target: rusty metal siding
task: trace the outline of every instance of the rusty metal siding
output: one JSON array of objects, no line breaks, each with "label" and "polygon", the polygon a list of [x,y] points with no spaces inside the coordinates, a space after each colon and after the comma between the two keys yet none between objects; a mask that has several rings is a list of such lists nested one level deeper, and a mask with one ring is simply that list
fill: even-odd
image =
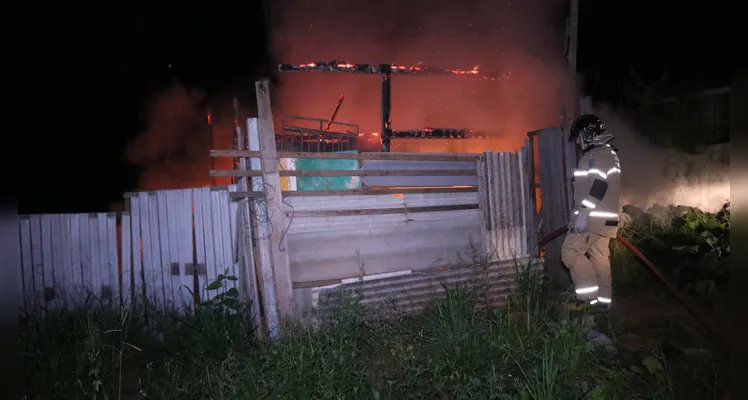
[{"label": "rusty metal siding", "polygon": [[[456,263],[460,254],[468,250],[472,242],[479,244],[481,240],[478,222],[477,192],[467,193],[443,193],[388,195],[289,197],[284,200],[288,226],[287,231],[292,278],[293,282],[323,281],[356,277],[362,272],[366,275],[406,270],[450,266]],[[395,214],[327,216],[300,216],[306,211],[342,210],[393,209],[406,209]],[[448,211],[418,212],[408,212],[409,207],[450,206],[473,206],[477,208]]]},{"label": "rusty metal siding", "polygon": [[340,303],[340,293],[345,293],[357,299],[360,304],[371,310],[384,309],[410,314],[423,311],[430,303],[446,294],[445,286],[461,285],[478,289],[485,295],[485,305],[491,307],[499,307],[506,304],[517,284],[517,265],[527,265],[528,259],[495,262],[483,268],[471,267],[462,267],[444,271],[422,272],[405,271],[403,275],[361,280],[316,288],[294,289],[294,295],[303,315],[309,316],[313,310],[317,313],[328,311]]}]

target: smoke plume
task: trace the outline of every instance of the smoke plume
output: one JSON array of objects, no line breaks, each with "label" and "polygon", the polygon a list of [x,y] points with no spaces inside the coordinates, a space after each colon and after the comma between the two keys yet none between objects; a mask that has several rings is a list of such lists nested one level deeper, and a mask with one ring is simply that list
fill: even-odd
[{"label": "smoke plume", "polygon": [[[558,125],[561,111],[560,99],[564,80],[564,14],[561,0],[542,0],[497,2],[489,0],[459,2],[436,0],[357,2],[342,0],[276,0],[270,7],[275,18],[271,39],[276,58],[281,62],[298,64],[334,60],[355,63],[441,66],[451,68],[492,70],[512,75],[513,80],[489,81],[464,77],[392,77],[392,123],[394,130],[419,129],[427,126],[467,128],[490,133],[495,140],[475,143],[483,148],[467,149],[472,151],[495,150],[513,150],[520,146],[528,131]],[[380,132],[380,85],[378,76],[325,73],[286,73],[280,75],[280,87],[275,107],[284,114],[321,118],[328,118],[341,94],[346,96],[336,120],[359,124],[361,132]]]},{"label": "smoke plume", "polygon": [[726,146],[711,146],[698,154],[689,154],[673,149],[667,149],[654,146],[628,122],[623,113],[608,106],[600,106],[594,111],[604,122],[608,130],[617,137],[612,143],[620,150],[619,156],[621,161],[622,177],[621,201],[623,205],[631,204],[646,208],[656,203],[693,206],[711,212],[718,211],[730,197],[729,160]]},{"label": "smoke plume", "polygon": [[147,111],[147,129],[139,134],[127,147],[127,157],[133,164],[141,168],[138,189],[144,191],[208,186],[212,183],[209,177],[210,161],[208,152],[212,143],[210,131],[207,124],[205,111],[201,104],[205,97],[205,93],[175,84],[168,89],[155,95],[150,102]]}]

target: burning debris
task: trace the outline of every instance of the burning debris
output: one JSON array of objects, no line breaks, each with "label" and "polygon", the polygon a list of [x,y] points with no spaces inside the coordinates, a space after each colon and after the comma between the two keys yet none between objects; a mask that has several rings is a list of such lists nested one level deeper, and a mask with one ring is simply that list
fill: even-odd
[{"label": "burning debris", "polygon": [[413,138],[428,139],[432,138],[437,139],[459,139],[472,138],[472,131],[466,128],[427,128],[416,130],[392,131],[392,138]]},{"label": "burning debris", "polygon": [[428,128],[421,130],[399,131],[400,136],[396,136],[392,129],[391,114],[392,102],[391,97],[392,89],[391,76],[396,75],[419,76],[467,76],[491,80],[512,79],[511,73],[504,76],[493,73],[480,71],[478,65],[471,69],[452,69],[437,67],[429,67],[420,65],[412,66],[403,66],[392,64],[355,64],[339,61],[321,62],[295,65],[291,64],[280,64],[278,68],[280,72],[319,72],[338,73],[375,74],[381,76],[381,122],[382,126],[381,151],[386,152],[390,151],[392,137],[423,138],[437,137],[438,138],[465,137],[461,130],[439,129],[435,130]]}]

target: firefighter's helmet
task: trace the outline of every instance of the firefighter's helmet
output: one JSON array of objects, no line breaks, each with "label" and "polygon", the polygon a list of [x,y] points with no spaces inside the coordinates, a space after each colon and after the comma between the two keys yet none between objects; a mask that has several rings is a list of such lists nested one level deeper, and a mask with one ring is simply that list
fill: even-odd
[{"label": "firefighter's helmet", "polygon": [[606,142],[612,139],[612,135],[608,134],[602,121],[596,116],[591,114],[587,114],[581,116],[574,121],[570,129],[570,138],[568,139],[575,141],[581,150],[585,151],[597,145],[603,144],[598,142],[602,140]]}]

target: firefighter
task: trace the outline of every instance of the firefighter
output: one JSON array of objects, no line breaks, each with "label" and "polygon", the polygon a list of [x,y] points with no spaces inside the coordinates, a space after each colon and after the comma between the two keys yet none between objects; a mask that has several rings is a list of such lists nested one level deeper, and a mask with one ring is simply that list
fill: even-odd
[{"label": "firefighter", "polygon": [[568,226],[569,230],[562,245],[561,253],[564,264],[569,268],[574,285],[575,297],[581,302],[602,310],[609,310],[612,300],[610,252],[609,241],[617,236],[619,222],[620,164],[616,149],[608,143],[615,137],[607,131],[602,121],[594,115],[587,114],[580,117],[572,124],[570,131],[570,140],[574,140],[581,150],[582,155],[577,168],[574,172],[573,184],[575,205]]}]

